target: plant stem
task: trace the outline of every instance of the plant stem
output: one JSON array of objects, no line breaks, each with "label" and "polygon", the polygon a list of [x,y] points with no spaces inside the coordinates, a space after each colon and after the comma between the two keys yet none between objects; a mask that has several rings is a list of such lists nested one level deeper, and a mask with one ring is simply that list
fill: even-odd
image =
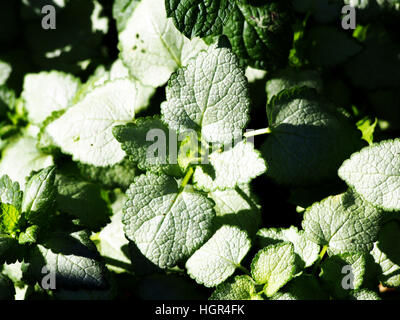
[{"label": "plant stem", "polygon": [[321,251],[319,255],[319,256],[318,260],[314,266],[312,273],[315,274],[317,271],[320,265],[320,264],[326,253],[328,248],[328,245],[324,245],[324,246]]},{"label": "plant stem", "polygon": [[244,267],[240,265],[237,265],[237,268],[246,274],[250,276],[251,275],[249,270],[248,270]]},{"label": "plant stem", "polygon": [[328,245],[325,245],[322,249],[319,255],[319,260],[321,261],[325,255],[327,251],[328,247]]},{"label": "plant stem", "polygon": [[186,186],[189,181],[191,177],[194,172],[193,167],[189,167],[189,168],[183,180],[182,181],[180,188],[182,190],[183,190],[185,186]]},{"label": "plant stem", "polygon": [[270,128],[262,128],[264,129],[260,129],[246,132],[245,134],[244,132],[244,137],[248,138],[249,137],[257,136],[258,135],[267,134],[271,133],[271,132]]}]

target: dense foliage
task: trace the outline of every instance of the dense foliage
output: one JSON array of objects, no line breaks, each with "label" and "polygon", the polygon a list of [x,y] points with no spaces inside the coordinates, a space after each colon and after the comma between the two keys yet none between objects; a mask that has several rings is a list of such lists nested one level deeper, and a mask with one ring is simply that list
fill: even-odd
[{"label": "dense foliage", "polygon": [[[278,0],[25,0],[0,2],[0,299],[305,299],[399,299],[400,270],[400,0]],[[342,9],[347,3],[356,8],[356,29],[342,28]],[[50,3],[55,9],[56,29],[44,29],[42,8]]]}]

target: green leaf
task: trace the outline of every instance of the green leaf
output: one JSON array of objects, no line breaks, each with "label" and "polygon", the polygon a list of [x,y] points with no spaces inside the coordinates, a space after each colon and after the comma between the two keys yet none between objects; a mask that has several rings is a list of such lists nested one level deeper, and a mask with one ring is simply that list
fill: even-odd
[{"label": "green leaf", "polygon": [[4,232],[10,235],[14,236],[18,230],[19,228],[19,221],[21,217],[21,211],[11,204],[3,203],[0,204],[1,209],[0,218],[0,232]]},{"label": "green leaf", "polygon": [[35,225],[31,226],[30,226],[23,232],[21,232],[18,238],[19,245],[20,244],[22,245],[27,244],[32,244],[36,243],[40,229],[39,230],[39,226]]},{"label": "green leaf", "polygon": [[394,140],[387,140],[362,149],[361,151],[352,155],[350,159],[345,161],[340,168],[338,173],[341,178],[357,192],[368,201],[375,205],[391,211],[400,210],[400,175],[399,171],[400,163],[400,139]]},{"label": "green leaf", "polygon": [[349,124],[345,118],[337,112],[332,104],[323,98],[317,95],[313,89],[303,87],[285,90],[273,98],[267,108],[267,112],[271,133],[262,147],[268,168],[267,175],[280,184],[296,186],[310,186],[336,179],[338,169],[343,161],[362,146],[359,132]]},{"label": "green leaf", "polygon": [[272,98],[280,92],[285,89],[290,89],[296,87],[300,87],[304,86],[315,89],[319,92],[323,91],[322,90],[322,79],[320,75],[317,71],[313,70],[306,70],[290,68],[285,68],[287,69],[280,70],[275,73],[273,78],[267,81],[266,86],[266,90],[267,94],[268,102],[270,102]]},{"label": "green leaf", "polygon": [[112,9],[113,18],[116,20],[117,26],[118,31],[122,31],[125,27],[129,19],[137,5],[140,3],[140,0],[115,0]]},{"label": "green leaf", "polygon": [[[254,149],[253,143],[241,141],[233,147],[222,152],[217,150],[209,155],[209,159],[210,164],[202,166],[197,166],[194,173],[193,180],[196,186],[197,187],[205,191],[223,190],[228,188],[232,189],[236,187],[237,185],[249,183],[252,179],[262,174],[267,170],[264,159],[263,159],[258,151]],[[212,169],[208,170],[204,170],[203,167],[211,167]],[[212,171],[212,174],[209,173],[210,170]]]},{"label": "green leaf", "polygon": [[[363,44],[365,48],[360,53],[349,60],[345,67],[346,73],[350,79],[354,86],[372,90],[378,88],[397,88],[400,84],[400,61],[398,55],[400,48],[399,42],[395,40],[387,29],[375,24],[373,27],[367,29],[366,38]],[[364,67],[369,64],[368,68]]]},{"label": "green leaf", "polygon": [[379,266],[379,273],[378,277],[382,284],[387,287],[400,287],[400,249],[398,245],[400,240],[400,226],[397,221],[393,221],[383,226],[379,234],[378,241],[374,245],[374,247],[371,253],[375,261]]},{"label": "green leaf", "polygon": [[101,189],[97,184],[84,181],[79,177],[73,174],[67,173],[60,174],[57,174],[55,182],[58,192],[56,200],[57,209],[61,211],[69,214],[79,219],[79,224],[84,226],[92,230],[97,230],[106,225],[109,221],[109,211],[106,201],[102,198]]},{"label": "green leaf", "polygon": [[77,92],[80,85],[80,81],[71,75],[56,71],[52,71],[50,72],[43,72],[35,74],[27,74],[24,78],[22,97],[25,102],[25,107],[28,113],[28,117],[31,122],[37,124],[41,124],[52,112],[64,109],[69,106]]},{"label": "green leaf", "polygon": [[258,81],[259,80],[263,80],[265,77],[267,73],[265,70],[255,69],[256,68],[247,67],[245,71],[245,74],[247,79],[249,83],[254,83]]},{"label": "green leaf", "polygon": [[238,228],[233,226],[222,226],[210,239],[187,260],[186,267],[188,274],[199,283],[209,287],[215,286],[221,283],[234,273],[235,269],[240,266],[240,262],[245,256],[251,247],[251,243],[246,233]]},{"label": "green leaf", "polygon": [[155,93],[155,88],[148,86],[144,85],[136,79],[131,76],[128,68],[126,67],[121,59],[118,59],[113,62],[108,72],[103,66],[98,66],[95,71],[83,85],[81,85],[79,90],[72,103],[75,104],[82,100],[86,95],[95,89],[95,88],[105,84],[110,81],[125,79],[129,79],[137,88],[137,95],[135,101],[134,108],[135,114],[145,109],[149,105],[151,96]]},{"label": "green leaf", "polygon": [[162,268],[172,267],[192,254],[209,238],[215,213],[213,209],[213,202],[202,194],[189,189],[180,190],[174,178],[164,175],[159,176],[150,173],[136,177],[134,182],[127,191],[128,200],[125,205],[123,221],[125,234],[130,240],[134,241],[142,253],[151,261]]},{"label": "green leaf", "polygon": [[295,254],[293,244],[286,242],[281,244],[271,245],[260,250],[254,258],[251,264],[251,273],[253,278],[257,284],[265,284],[264,291],[267,297],[271,297],[294,276],[296,268],[295,263]]},{"label": "green leaf", "polygon": [[294,251],[296,255],[296,264],[301,272],[305,267],[312,266],[317,259],[319,255],[320,247],[312,241],[308,240],[303,230],[299,231],[296,227],[293,226],[287,229],[281,228],[264,228],[259,230],[257,234],[257,239],[260,247],[265,247],[270,245],[279,243],[284,242],[291,242],[294,247]]},{"label": "green leaf", "polygon": [[123,229],[122,219],[123,213],[122,208],[127,199],[125,195],[120,194],[112,206],[113,215],[111,219],[111,222],[104,227],[95,238],[95,243],[99,252],[104,258],[107,264],[106,265],[109,269],[117,273],[126,272],[126,268],[132,263],[123,250],[128,244],[128,241],[125,237]]},{"label": "green leaf", "polygon": [[0,299],[1,301],[8,300],[14,300],[15,292],[15,290],[13,282],[6,276],[2,274],[0,274]]},{"label": "green leaf", "polygon": [[219,0],[215,1],[205,0],[197,0],[193,1],[187,0],[165,0],[167,16],[172,18],[177,29],[187,37],[192,38],[197,36],[202,37],[213,35],[220,35],[222,32],[223,26],[227,20],[234,6],[234,1],[226,0]]},{"label": "green leaf", "polygon": [[362,139],[364,139],[370,145],[374,144],[373,143],[373,137],[375,128],[378,123],[378,119],[376,118],[372,123],[372,121],[369,117],[365,117],[357,122],[357,127],[362,133]]},{"label": "green leaf", "polygon": [[255,284],[252,278],[246,275],[242,276],[237,276],[217,286],[216,290],[213,293],[209,299],[212,300],[259,300],[263,298],[257,294]]},{"label": "green leaf", "polygon": [[50,216],[53,212],[56,198],[57,190],[55,187],[55,166],[45,168],[31,176],[26,186],[22,202],[22,211],[27,221],[32,224],[36,224],[42,226],[47,224]]},{"label": "green leaf", "polygon": [[223,191],[217,190],[210,193],[208,195],[215,203],[214,209],[216,214],[214,225],[217,231],[221,226],[226,225],[236,226],[242,230],[247,232],[248,236],[252,239],[256,233],[261,223],[261,213],[260,208],[253,196],[248,185],[243,185],[234,189],[228,189]]},{"label": "green leaf", "polygon": [[324,291],[317,278],[311,275],[304,274],[293,279],[271,298],[273,300],[328,300],[329,298],[328,294]]},{"label": "green leaf", "polygon": [[[80,231],[70,234],[62,233],[58,233],[51,235],[41,244],[33,248],[30,252],[29,264],[25,272],[27,278],[37,281],[41,284],[44,276],[49,275],[55,275],[55,280],[56,288],[73,289],[85,288],[88,289],[102,289],[108,286],[105,278],[106,268],[98,259],[98,254],[93,243],[89,240],[89,233],[84,231]],[[47,272],[42,272],[44,266],[47,268]]]},{"label": "green leaf", "polygon": [[304,13],[308,12],[312,14],[316,21],[324,23],[331,22],[335,19],[339,19],[341,9],[343,5],[341,1],[321,0],[292,0],[293,6],[297,11]]},{"label": "green leaf", "polygon": [[39,133],[37,135],[37,140],[36,147],[42,152],[46,154],[52,155],[57,157],[61,152],[59,148],[55,143],[51,137],[46,130],[46,128],[50,123],[54,121],[60,117],[64,114],[66,110],[64,109],[65,110],[60,110],[52,112],[51,115],[46,118],[42,123],[40,127]]},{"label": "green leaf", "polygon": [[223,32],[229,39],[233,50],[240,59],[242,64],[250,66],[258,69],[268,70],[273,70],[286,64],[293,39],[293,29],[286,27],[292,24],[292,17],[288,4],[280,1],[270,1],[266,4],[262,4],[258,1],[236,1],[236,6],[230,15],[230,18],[225,25]]},{"label": "green leaf", "polygon": [[207,52],[201,52],[195,59],[191,60],[186,68],[179,69],[171,78],[166,89],[167,101],[161,105],[161,112],[164,120],[170,128],[175,130],[179,133],[185,133],[189,131],[197,131],[206,142],[220,144],[230,144],[242,136],[242,132],[249,119],[248,115],[250,102],[248,93],[247,82],[243,69],[239,67],[237,58],[229,49],[223,48],[210,47]]},{"label": "green leaf", "polygon": [[3,175],[0,179],[0,202],[10,204],[19,209],[21,208],[22,198],[23,194],[20,190],[18,182],[13,182],[7,175]]},{"label": "green leaf", "polygon": [[79,163],[77,164],[81,174],[84,178],[92,182],[98,183],[106,188],[114,188],[121,187],[125,189],[129,187],[137,173],[137,168],[126,158],[121,162],[112,166],[106,167],[98,167],[90,165]]},{"label": "green leaf", "polygon": [[344,30],[329,26],[319,26],[311,29],[308,34],[305,40],[307,50],[306,54],[312,64],[316,66],[327,67],[332,67],[340,64],[344,62],[361,51],[362,47],[356,40],[348,36],[348,35]]},{"label": "green leaf", "polygon": [[[0,86],[0,115],[1,117],[5,117],[7,115],[7,111],[14,109],[16,104],[16,99],[15,92],[7,87],[8,86],[2,85],[4,86]],[[4,136],[4,133],[2,133],[1,138],[5,137]]]},{"label": "green leaf", "polygon": [[36,140],[28,135],[25,135],[15,140],[7,146],[7,148],[3,151],[1,160],[0,161],[0,175],[7,174],[11,180],[18,182],[22,190],[25,188],[26,178],[30,175],[32,171],[37,171],[43,168],[53,165],[53,160],[52,156],[44,154],[36,148]]},{"label": "green leaf", "polygon": [[[140,118],[124,126],[117,126],[113,128],[113,133],[115,137],[121,144],[122,149],[125,151],[130,161],[137,165],[139,169],[151,171],[157,173],[168,173],[179,172],[179,168],[176,164],[177,151],[170,148],[171,143],[174,137],[171,137],[167,126],[157,117],[150,118]],[[177,139],[176,134],[174,139]]]},{"label": "green leaf", "polygon": [[365,254],[361,253],[346,253],[339,255],[334,255],[323,261],[321,265],[322,272],[321,279],[329,289],[329,292],[337,299],[344,299],[352,293],[352,290],[360,290],[364,283],[364,278],[366,271],[366,265]]},{"label": "green leaf", "polygon": [[362,290],[357,290],[352,293],[351,298],[353,300],[381,300],[381,299],[377,293],[373,291],[366,289],[360,289]]},{"label": "green leaf", "polygon": [[156,87],[161,86],[167,82],[173,72],[178,68],[186,64],[190,58],[196,56],[199,51],[206,48],[205,43],[200,39],[187,40],[174,26],[172,19],[167,19],[165,7],[165,0],[142,0],[137,6],[127,21],[124,30],[119,33],[119,42],[120,56],[128,68],[131,74],[145,85]]},{"label": "green leaf", "polygon": [[10,74],[12,70],[10,65],[7,63],[0,60],[0,86],[1,86],[6,83],[7,79],[8,79]]},{"label": "green leaf", "polygon": [[0,264],[9,263],[13,263],[15,262],[22,257],[22,251],[18,243],[17,239],[8,235],[4,234],[0,232]]},{"label": "green leaf", "polygon": [[335,254],[349,252],[367,252],[371,250],[375,241],[376,241],[382,216],[382,212],[363,200],[355,193],[350,189],[347,193],[329,197],[315,204],[306,210],[302,224],[308,238],[312,241],[322,246],[328,245],[331,252]]},{"label": "green leaf", "polygon": [[119,144],[114,138],[112,134],[112,127],[132,121],[135,115],[135,107],[140,97],[139,90],[135,83],[127,79],[117,79],[97,87],[89,93],[79,102],[70,108],[60,117],[46,127],[46,131],[63,152],[72,155],[74,160],[97,166],[106,166],[113,165],[122,161],[125,155]]}]

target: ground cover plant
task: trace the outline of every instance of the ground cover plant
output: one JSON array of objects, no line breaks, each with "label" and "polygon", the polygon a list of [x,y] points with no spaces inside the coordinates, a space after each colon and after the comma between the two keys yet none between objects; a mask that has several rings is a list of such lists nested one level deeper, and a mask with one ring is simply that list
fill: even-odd
[{"label": "ground cover plant", "polygon": [[0,299],[111,299],[320,300],[339,299],[362,300],[398,299],[400,282],[400,74],[400,2],[396,0],[337,1],[325,0],[213,0],[26,0],[0,2]]}]

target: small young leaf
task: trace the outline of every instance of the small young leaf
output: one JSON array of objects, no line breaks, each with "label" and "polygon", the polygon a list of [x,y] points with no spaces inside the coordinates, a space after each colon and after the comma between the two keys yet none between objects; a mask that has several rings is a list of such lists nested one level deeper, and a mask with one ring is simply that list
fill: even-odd
[{"label": "small young leaf", "polygon": [[26,244],[32,244],[36,243],[40,229],[39,230],[39,226],[35,225],[31,225],[33,226],[29,226],[25,231],[20,233],[18,240],[19,244],[23,245]]},{"label": "small young leaf", "polygon": [[373,144],[373,137],[375,128],[378,123],[378,119],[376,117],[374,123],[369,117],[365,117],[357,122],[357,127],[362,133],[362,139],[363,139],[368,142],[369,146]]},{"label": "small young leaf", "polygon": [[251,264],[251,273],[253,278],[257,284],[265,284],[264,289],[264,293],[269,297],[273,296],[281,287],[291,280],[294,275],[296,270],[295,261],[295,254],[293,245],[287,241],[283,243],[269,246],[262,249],[256,254]]},{"label": "small young leaf", "polygon": [[304,232],[305,231],[300,231],[295,227],[293,226],[287,229],[279,228],[281,229],[269,228],[270,229],[265,228],[258,231],[257,236],[260,247],[265,247],[274,244],[282,242],[292,242],[296,256],[296,263],[301,271],[303,268],[311,266],[318,258],[320,247],[312,241],[308,240]]},{"label": "small young leaf", "polygon": [[213,177],[203,170],[203,166],[197,166],[193,176],[193,180],[197,187],[205,191],[223,190],[228,188],[233,189],[237,185],[249,183],[254,178],[264,173],[267,169],[264,161],[259,152],[254,149],[254,145],[252,143],[241,141],[232,148],[222,152],[216,151],[209,155],[209,160],[213,170]]},{"label": "small young leaf", "polygon": [[207,287],[212,287],[221,283],[234,273],[235,269],[239,266],[241,261],[250,249],[251,243],[246,233],[234,226],[222,226],[210,239],[187,260],[186,265],[187,271],[190,276],[195,279],[198,283],[203,284]]},{"label": "small young leaf", "polygon": [[[177,150],[170,149],[170,132],[165,124],[157,117],[151,118],[140,118],[135,121],[124,126],[117,126],[113,128],[113,133],[115,137],[121,144],[122,149],[125,151],[130,161],[137,165],[139,169],[151,171],[157,173],[165,172],[171,174],[174,172],[179,173],[180,170],[176,164]],[[175,164],[169,164],[175,162]]]},{"label": "small young leaf", "polygon": [[54,208],[57,191],[55,184],[55,167],[51,166],[40,171],[32,176],[27,183],[22,202],[22,211],[24,214],[27,221],[32,224],[36,224],[40,226],[46,224],[48,221],[51,213]]},{"label": "small young leaf", "polygon": [[3,203],[1,203],[0,208],[1,212],[0,213],[0,232],[3,232],[10,235],[15,235],[15,234],[18,230],[19,225],[19,221],[21,217],[21,211],[11,204]]},{"label": "small young leaf", "polygon": [[10,178],[6,175],[5,175],[0,178],[0,201],[1,203],[5,203],[13,205],[15,208],[20,209],[21,207],[23,193],[20,190],[18,182],[12,182]]}]

